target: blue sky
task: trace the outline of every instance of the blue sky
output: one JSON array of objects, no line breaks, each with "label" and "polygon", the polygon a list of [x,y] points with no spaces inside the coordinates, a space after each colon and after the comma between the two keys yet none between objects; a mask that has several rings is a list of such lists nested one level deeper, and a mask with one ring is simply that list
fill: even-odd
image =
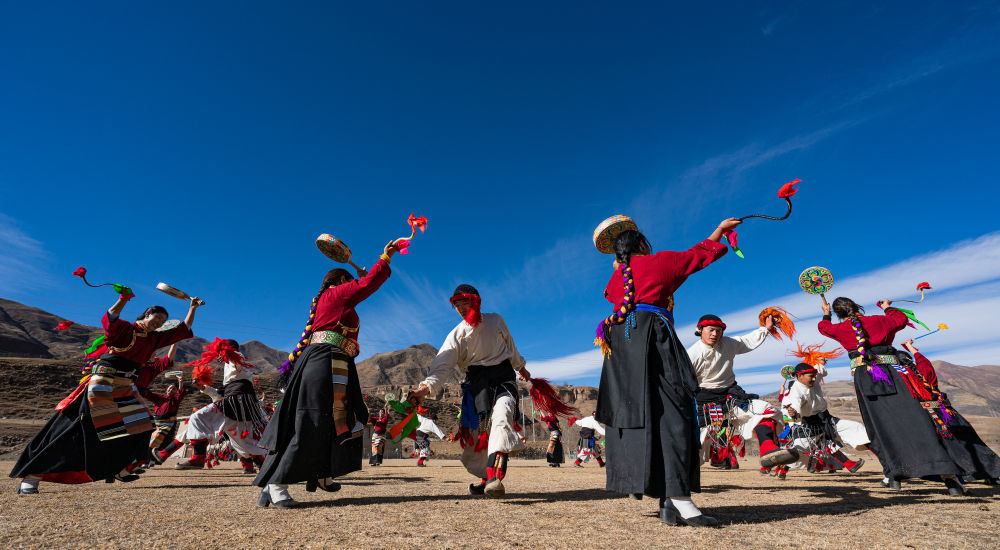
[{"label": "blue sky", "polygon": [[[0,21],[0,111],[5,131],[0,134],[0,294],[90,325],[115,298],[108,290],[87,289],[70,273],[84,264],[94,280],[129,283],[139,296],[128,311],[159,302],[180,318],[184,305],[152,288],[161,280],[206,298],[195,325],[197,335],[255,339],[285,350],[294,345],[322,276],[333,264],[315,250],[314,237],[327,231],[347,241],[360,264],[371,265],[387,240],[409,233],[405,218],[413,211],[431,220],[381,291],[360,306],[362,357],[423,342],[438,346],[458,319],[445,299],[460,281],[480,287],[486,310],[504,314],[525,357],[558,382],[595,383],[600,363],[589,351],[594,326],[611,309],[602,296],[611,262],[589,243],[593,227],[612,213],[632,214],[658,250],[690,248],[726,217],[784,210],[776,188],[795,177],[803,180],[790,222],[749,221],[740,232],[745,261],[730,255],[690,279],[676,296],[679,328],[708,312],[725,314],[732,328],[751,328],[756,305],[798,301],[796,277],[805,266],[824,264],[842,281],[859,281],[857,300],[904,296],[941,263],[913,273],[908,268],[927,258],[967,258],[963,251],[989,252],[997,241],[996,200],[1000,73],[1000,7],[997,3],[876,6],[846,3],[688,7],[635,3],[626,8],[597,3],[361,5],[323,2],[282,5],[255,2],[85,5],[69,3],[7,5]],[[951,325],[998,293],[995,257],[988,261],[970,260],[952,286],[931,280],[939,291],[917,313]],[[997,336],[970,328],[922,339],[929,357],[996,364]],[[785,346],[774,341],[745,365],[747,381],[770,387]],[[799,316],[814,316],[819,306],[801,301]],[[939,281],[957,274],[945,265]]]}]

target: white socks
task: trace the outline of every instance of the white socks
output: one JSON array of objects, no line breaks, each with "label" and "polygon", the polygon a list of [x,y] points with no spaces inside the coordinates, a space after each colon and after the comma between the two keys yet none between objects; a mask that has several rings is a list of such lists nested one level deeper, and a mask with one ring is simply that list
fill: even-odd
[{"label": "white socks", "polygon": [[268,484],[267,488],[272,502],[276,503],[283,500],[287,500],[291,498],[288,492],[288,485],[274,484]]},{"label": "white socks", "polygon": [[686,519],[702,515],[701,511],[696,507],[690,497],[670,497],[669,499],[671,503],[678,511],[681,516]]}]

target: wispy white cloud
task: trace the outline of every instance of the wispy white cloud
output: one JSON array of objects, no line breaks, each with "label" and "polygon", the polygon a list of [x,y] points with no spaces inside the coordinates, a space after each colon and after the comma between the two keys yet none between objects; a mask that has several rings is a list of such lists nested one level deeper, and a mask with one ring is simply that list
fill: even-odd
[{"label": "wispy white cloud", "polygon": [[50,287],[53,282],[51,277],[42,266],[50,258],[41,243],[21,230],[14,219],[0,212],[0,258],[4,258],[0,263],[0,292],[7,296],[20,295],[26,291]]},{"label": "wispy white cloud", "polygon": [[[967,365],[1000,364],[1000,338],[995,327],[996,311],[1000,310],[1000,231],[971,240],[957,243],[943,250],[934,251],[865,273],[837,281],[829,297],[848,296],[876,311],[875,300],[882,298],[916,298],[915,285],[927,280],[933,287],[924,303],[918,305],[899,303],[900,307],[914,310],[918,317],[932,327],[944,322],[950,329],[916,342],[929,358]],[[758,304],[721,315],[728,325],[727,334],[741,334],[758,327],[758,314],[765,307],[778,304],[798,316],[796,340],[804,344],[826,342],[830,349],[837,345],[819,334],[816,327],[821,315],[819,298],[802,292],[769,297]],[[770,391],[780,383],[778,369],[791,361],[785,354],[795,343],[770,339],[760,348],[736,359],[736,369],[740,383],[748,389]],[[549,360],[528,362],[532,373],[557,379],[573,380],[592,376],[600,372],[603,359],[596,349]],[[846,359],[831,362],[831,380],[847,378]],[[676,327],[681,339],[687,346],[694,342],[694,323]],[[906,329],[896,338],[897,343],[926,332],[922,329]]]}]

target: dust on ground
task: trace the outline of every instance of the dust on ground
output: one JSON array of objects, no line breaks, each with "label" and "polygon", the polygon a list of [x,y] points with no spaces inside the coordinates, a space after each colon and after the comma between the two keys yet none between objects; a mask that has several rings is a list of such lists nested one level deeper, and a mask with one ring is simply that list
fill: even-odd
[{"label": "dust on ground", "polygon": [[[981,483],[970,484],[971,496],[949,497],[940,483],[910,481],[898,492],[879,487],[880,468],[870,460],[860,473],[811,474],[793,469],[785,482],[760,474],[752,467],[729,471],[702,469],[703,492],[693,496],[703,511],[722,520],[722,529],[701,529],[665,526],[658,521],[656,499],[635,501],[604,490],[605,472],[592,463],[581,469],[568,464],[556,470],[537,460],[511,460],[506,498],[495,500],[468,494],[468,483],[475,481],[455,460],[432,460],[428,467],[417,467],[414,460],[397,459],[341,478],[342,491],[306,493],[302,484],[291,486],[291,495],[304,504],[301,509],[283,510],[256,507],[257,491],[237,463],[229,462],[210,470],[176,471],[173,460],[154,468],[132,483],[70,485],[42,484],[38,495],[16,495],[13,478],[0,483],[0,543],[3,547],[112,548],[239,548],[282,547],[331,548],[566,548],[583,546],[598,548],[706,548],[764,546],[783,548],[927,548],[996,547],[1000,536],[1000,493]],[[7,474],[14,463],[2,461],[0,471]]]}]

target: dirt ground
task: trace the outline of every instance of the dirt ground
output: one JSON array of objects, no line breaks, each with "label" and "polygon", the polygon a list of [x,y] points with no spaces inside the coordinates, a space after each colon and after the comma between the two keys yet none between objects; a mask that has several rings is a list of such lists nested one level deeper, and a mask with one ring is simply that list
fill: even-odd
[{"label": "dirt ground", "polygon": [[41,485],[39,495],[15,495],[15,480],[5,478],[13,463],[0,461],[0,544],[4,548],[250,548],[273,547],[343,548],[570,548],[574,547],[615,548],[668,547],[697,548],[743,547],[763,542],[766,547],[791,548],[982,548],[1000,545],[1000,493],[980,483],[970,485],[971,497],[948,497],[941,484],[919,481],[906,483],[900,492],[880,488],[878,467],[869,462],[861,474],[814,474],[793,470],[786,481],[760,475],[747,460],[744,469],[729,471],[703,469],[703,492],[693,498],[705,512],[722,520],[722,529],[672,528],[658,523],[655,499],[636,501],[604,491],[604,470],[591,463],[584,468],[549,468],[542,460],[511,461],[506,498],[495,500],[469,495],[466,487],[473,480],[455,460],[432,460],[429,467],[417,468],[414,460],[393,460],[342,478],[343,488],[339,493],[306,493],[302,484],[291,487],[292,496],[305,504],[297,510],[258,509],[251,479],[233,461],[208,471],[174,471],[172,459],[131,484]]}]

